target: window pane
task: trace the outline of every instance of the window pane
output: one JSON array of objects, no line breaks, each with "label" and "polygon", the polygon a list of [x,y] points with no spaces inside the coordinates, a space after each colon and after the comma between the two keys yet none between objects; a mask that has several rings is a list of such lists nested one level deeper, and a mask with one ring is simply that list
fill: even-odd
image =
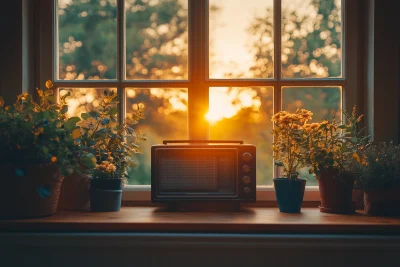
[{"label": "window pane", "polygon": [[246,143],[255,145],[257,148],[257,185],[271,185],[273,176],[273,166],[272,151],[270,147],[272,144],[272,135],[270,132],[273,126],[271,120],[273,109],[273,87],[262,87],[240,88],[236,87],[230,88],[215,88],[210,88],[210,109],[206,116],[210,123],[210,138],[222,140],[242,140]]},{"label": "window pane", "polygon": [[127,88],[126,94],[127,100],[126,112],[128,116],[137,105],[143,105],[144,109],[145,119],[139,121],[138,129],[146,134],[147,140],[141,143],[142,154],[137,155],[137,164],[136,168],[132,170],[130,174],[129,184],[151,184],[151,146],[155,144],[162,144],[162,140],[175,139],[188,139],[187,110],[188,90],[181,88],[168,89],[164,88],[141,89],[131,88]]},{"label": "window pane", "polygon": [[151,0],[147,1],[125,0],[126,20],[126,79],[178,80],[187,79],[188,75],[188,2],[187,0]]},{"label": "window pane", "polygon": [[341,91],[341,87],[282,87],[282,109],[291,112],[295,112],[298,108],[302,109],[302,108],[310,110],[314,113],[312,122],[318,122],[324,120],[332,119],[334,116],[339,119],[341,118],[341,113],[340,111],[342,107]]},{"label": "window pane", "polygon": [[[307,109],[313,112],[313,118],[311,122],[319,122],[323,120],[329,120],[335,117],[341,120],[341,114],[340,110],[342,109],[341,87],[282,87],[282,109],[290,112],[294,112],[298,109]],[[299,171],[301,176],[307,179],[307,186],[314,186],[318,185],[314,175],[308,174],[308,170],[305,168]]]},{"label": "window pane", "polygon": [[282,0],[282,77],[289,78],[327,78],[342,77],[342,17],[341,0],[325,0],[321,1],[307,0]]},{"label": "window pane", "polygon": [[273,78],[273,72],[274,51],[273,34],[273,0],[209,0],[209,12],[210,16],[209,23],[209,74],[210,78]]},{"label": "window pane", "polygon": [[118,90],[115,88],[59,88],[59,95],[62,96],[69,92],[70,92],[70,96],[66,98],[68,105],[68,111],[67,113],[68,117],[76,116],[80,117],[81,113],[85,113],[90,111],[99,107],[99,99],[104,90],[110,90],[115,92]]},{"label": "window pane", "polygon": [[73,0],[58,0],[58,67],[58,79],[65,80],[104,79],[116,79],[116,60],[117,42],[116,38],[117,26],[116,20],[117,16],[116,0],[93,0],[89,1]]}]

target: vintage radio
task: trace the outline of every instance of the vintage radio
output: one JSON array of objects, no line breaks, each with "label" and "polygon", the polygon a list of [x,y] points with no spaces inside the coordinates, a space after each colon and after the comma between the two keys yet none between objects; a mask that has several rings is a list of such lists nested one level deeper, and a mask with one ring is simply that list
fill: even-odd
[{"label": "vintage radio", "polygon": [[229,202],[236,203],[256,201],[256,147],[253,145],[245,144],[241,141],[194,140],[169,140],[163,142],[163,145],[153,145],[151,149],[151,188],[152,202],[162,202],[166,203],[183,202]]}]

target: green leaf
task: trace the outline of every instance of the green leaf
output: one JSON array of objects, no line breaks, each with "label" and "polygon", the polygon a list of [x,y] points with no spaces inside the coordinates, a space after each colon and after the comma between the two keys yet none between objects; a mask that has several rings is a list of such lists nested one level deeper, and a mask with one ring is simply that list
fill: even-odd
[{"label": "green leaf", "polygon": [[110,123],[110,119],[109,118],[105,118],[102,120],[102,124],[105,125],[109,124]]},{"label": "green leaf", "polygon": [[101,129],[99,129],[96,133],[96,134],[101,135],[103,135],[107,133],[107,129],[103,128]]},{"label": "green leaf", "polygon": [[68,112],[68,105],[63,105],[60,111],[61,114],[66,114],[64,113]]},{"label": "green leaf", "polygon": [[135,130],[129,127],[128,128],[127,126],[126,131],[128,134],[133,134],[134,131]]},{"label": "green leaf", "polygon": [[80,118],[76,117],[72,117],[68,119],[63,125],[64,128],[70,131],[72,131],[76,126],[76,122],[77,124],[80,120]]},{"label": "green leaf", "polygon": [[81,162],[82,162],[82,163],[86,168],[91,169],[95,168],[96,166],[96,159],[94,155],[90,153],[89,153],[85,155],[84,155]]},{"label": "green leaf", "polygon": [[86,120],[87,119],[90,117],[89,114],[85,113],[81,113],[81,115],[82,119]]},{"label": "green leaf", "polygon": [[88,114],[89,116],[94,118],[98,118],[100,114],[96,111],[90,111]]},{"label": "green leaf", "polygon": [[108,114],[112,116],[117,114],[118,112],[118,111],[117,107],[112,107],[108,113]]}]

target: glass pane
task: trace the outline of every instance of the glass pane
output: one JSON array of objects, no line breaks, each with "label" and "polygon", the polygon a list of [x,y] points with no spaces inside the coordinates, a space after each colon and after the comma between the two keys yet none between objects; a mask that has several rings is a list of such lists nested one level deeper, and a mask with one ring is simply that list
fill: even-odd
[{"label": "glass pane", "polygon": [[272,151],[270,147],[272,144],[272,136],[270,133],[273,125],[271,121],[271,117],[273,112],[273,87],[246,87],[216,88],[210,88],[210,103],[209,111],[206,117],[210,123],[210,139],[238,140],[242,140],[246,143],[255,145],[257,148],[257,185],[271,185],[273,176],[273,166]]},{"label": "glass pane", "polygon": [[210,78],[273,78],[273,73],[274,52],[273,33],[273,0],[210,0],[209,3],[209,74]]},{"label": "glass pane", "polygon": [[342,18],[341,0],[282,0],[282,77],[289,78],[329,78],[342,77]]},{"label": "glass pane", "polygon": [[[319,122],[323,120],[329,120],[335,117],[341,119],[342,100],[341,87],[282,87],[282,109],[290,112],[294,112],[298,109],[304,108],[313,112],[313,118],[311,122]],[[318,184],[314,176],[309,174],[307,169],[303,169],[299,171],[301,176],[307,179],[307,186],[316,186]]]},{"label": "glass pane", "polygon": [[126,79],[133,79],[170,80],[178,80],[187,79],[188,73],[188,0],[151,0],[145,1],[125,0],[126,22]]},{"label": "glass pane", "polygon": [[186,140],[188,137],[187,125],[188,97],[188,90],[183,88],[168,89],[164,88],[139,89],[133,88],[127,88],[126,95],[127,99],[126,108],[127,117],[138,105],[142,105],[144,108],[145,119],[139,121],[138,129],[146,134],[147,140],[141,143],[142,154],[137,155],[137,164],[136,168],[132,170],[130,174],[129,184],[151,184],[151,146],[155,144],[162,144],[162,140],[175,139],[182,139]]},{"label": "glass pane", "polygon": [[118,90],[115,88],[59,88],[59,95],[62,96],[69,92],[70,92],[70,96],[66,100],[68,104],[68,111],[67,113],[68,117],[76,116],[80,117],[81,113],[85,113],[90,111],[99,107],[99,99],[104,90],[110,90],[115,92]]},{"label": "glass pane", "polygon": [[116,20],[117,16],[117,0],[58,0],[58,67],[58,79],[65,80],[106,79],[116,79],[116,64],[117,42],[116,36],[117,28],[117,24]]}]

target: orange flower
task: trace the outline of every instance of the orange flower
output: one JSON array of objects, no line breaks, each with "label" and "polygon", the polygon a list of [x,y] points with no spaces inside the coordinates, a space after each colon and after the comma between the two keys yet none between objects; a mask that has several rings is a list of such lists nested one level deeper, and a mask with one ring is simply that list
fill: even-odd
[{"label": "orange flower", "polygon": [[53,156],[52,158],[51,156],[51,162],[54,163],[57,161],[57,157]]}]

